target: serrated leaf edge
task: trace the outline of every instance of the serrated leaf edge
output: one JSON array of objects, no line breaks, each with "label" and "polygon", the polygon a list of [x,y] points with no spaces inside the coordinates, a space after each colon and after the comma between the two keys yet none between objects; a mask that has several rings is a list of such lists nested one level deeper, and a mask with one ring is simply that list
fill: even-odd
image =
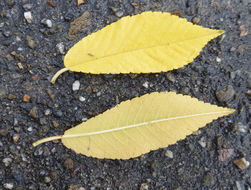
[{"label": "serrated leaf edge", "polygon": [[[182,116],[178,116],[169,118],[159,119],[161,120],[156,120],[145,122],[140,123],[126,126],[124,126],[117,128],[106,130],[94,132],[84,133],[68,135],[64,135],[49,137],[42,139],[37,141],[32,144],[35,148],[37,146],[40,144],[50,141],[60,139],[69,138],[73,138],[87,136],[95,135],[112,132],[126,129],[141,126],[156,123],[170,120],[187,118],[192,117],[194,117],[206,115],[210,115],[222,113],[228,113],[230,114],[236,111],[233,109],[228,108],[229,110],[230,111],[212,112],[211,112],[196,114]],[[96,117],[101,115],[105,113],[105,112],[115,108],[122,104],[123,104],[132,100],[131,98],[131,100],[127,100],[122,102],[100,114],[99,114],[96,116],[89,119],[90,120],[95,119]],[[203,102],[204,104],[208,104],[214,106],[217,106],[212,104],[199,100],[196,98],[189,96],[190,98],[195,100],[198,102]],[[162,92],[155,92],[151,93],[145,94],[139,97],[133,98],[134,99],[140,98],[143,96],[155,93],[164,93]],[[174,92],[165,92],[168,93],[173,93],[177,95],[178,96],[185,96],[182,94],[178,94]],[[201,128],[208,124],[207,122],[204,126],[200,127]],[[219,106],[217,107],[222,107],[220,106]],[[217,119],[216,117],[215,121]],[[187,136],[191,134],[186,135]]]}]

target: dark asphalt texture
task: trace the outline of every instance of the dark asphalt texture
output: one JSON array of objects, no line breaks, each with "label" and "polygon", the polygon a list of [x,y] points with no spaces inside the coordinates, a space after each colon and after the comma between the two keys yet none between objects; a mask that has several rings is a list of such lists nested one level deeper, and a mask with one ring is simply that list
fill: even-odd
[{"label": "dark asphalt texture", "polygon": [[[144,0],[140,1],[118,0],[101,1],[95,0],[85,0],[84,4],[77,6],[76,0],[51,0],[49,5],[47,0],[0,0],[0,185],[0,190],[8,189],[27,190],[50,190],[54,189],[81,190],[111,190],[115,189],[124,190],[138,189],[142,190],[153,189],[161,190],[212,189],[235,189],[242,190],[251,189],[250,163],[251,67],[250,61],[251,29],[251,0]],[[189,95],[209,103],[236,109],[234,114],[214,121],[196,133],[167,148],[156,150],[137,158],[124,161],[116,160],[97,159],[77,154],[73,151],[64,147],[60,141],[46,143],[32,149],[32,142],[45,137],[63,134],[65,130],[75,126],[83,121],[99,114],[121,102],[150,92],[167,90]],[[148,10],[171,12],[193,22],[206,27],[226,30],[225,34],[211,41],[194,61],[183,68],[166,73],[150,74],[110,75],[96,75],[67,72],[60,76],[55,85],[50,84],[50,79],[59,69],[63,68],[63,53],[58,47],[64,47],[65,53],[79,40],[89,34],[100,29],[124,16],[137,14]],[[85,11],[89,12],[90,18],[86,20],[84,27],[73,35],[74,39],[69,40],[70,23],[82,15]],[[223,161],[219,158],[219,153],[227,149],[233,151],[229,158]],[[80,90],[72,91],[72,85],[77,79],[80,83]],[[31,12],[32,20],[29,24],[23,15],[29,16]],[[237,160],[242,158],[245,170]]]}]

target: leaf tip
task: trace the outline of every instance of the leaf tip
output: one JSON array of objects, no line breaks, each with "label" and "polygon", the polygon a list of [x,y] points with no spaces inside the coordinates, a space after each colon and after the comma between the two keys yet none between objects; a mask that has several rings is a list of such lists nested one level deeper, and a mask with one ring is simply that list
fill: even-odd
[{"label": "leaf tip", "polygon": [[233,109],[230,108],[229,110],[229,114],[231,114],[235,112],[237,110]]},{"label": "leaf tip", "polygon": [[223,34],[224,33],[226,32],[223,30],[218,30],[219,35]]}]

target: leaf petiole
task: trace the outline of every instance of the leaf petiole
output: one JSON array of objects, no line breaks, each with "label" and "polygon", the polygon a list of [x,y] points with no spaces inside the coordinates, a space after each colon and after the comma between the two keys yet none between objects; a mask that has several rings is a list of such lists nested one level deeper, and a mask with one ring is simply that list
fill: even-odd
[{"label": "leaf petiole", "polygon": [[59,75],[60,75],[65,72],[69,70],[69,68],[64,68],[62,69],[61,69],[55,74],[51,80],[51,83],[54,84]]},{"label": "leaf petiole", "polygon": [[55,140],[62,139],[63,135],[58,135],[60,136],[55,136],[42,139],[37,141],[31,144],[34,146],[35,147],[41,144],[46,142]]}]

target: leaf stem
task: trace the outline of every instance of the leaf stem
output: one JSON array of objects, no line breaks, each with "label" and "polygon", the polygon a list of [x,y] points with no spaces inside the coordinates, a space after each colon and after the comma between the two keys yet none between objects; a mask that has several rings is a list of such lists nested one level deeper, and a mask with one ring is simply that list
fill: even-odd
[{"label": "leaf stem", "polygon": [[43,143],[54,140],[60,139],[64,136],[62,135],[58,136],[55,136],[42,139],[37,141],[31,144],[34,146],[35,147]]},{"label": "leaf stem", "polygon": [[69,70],[69,68],[64,68],[62,69],[61,69],[55,74],[51,80],[51,83],[54,84],[59,75],[60,75],[65,72]]}]

